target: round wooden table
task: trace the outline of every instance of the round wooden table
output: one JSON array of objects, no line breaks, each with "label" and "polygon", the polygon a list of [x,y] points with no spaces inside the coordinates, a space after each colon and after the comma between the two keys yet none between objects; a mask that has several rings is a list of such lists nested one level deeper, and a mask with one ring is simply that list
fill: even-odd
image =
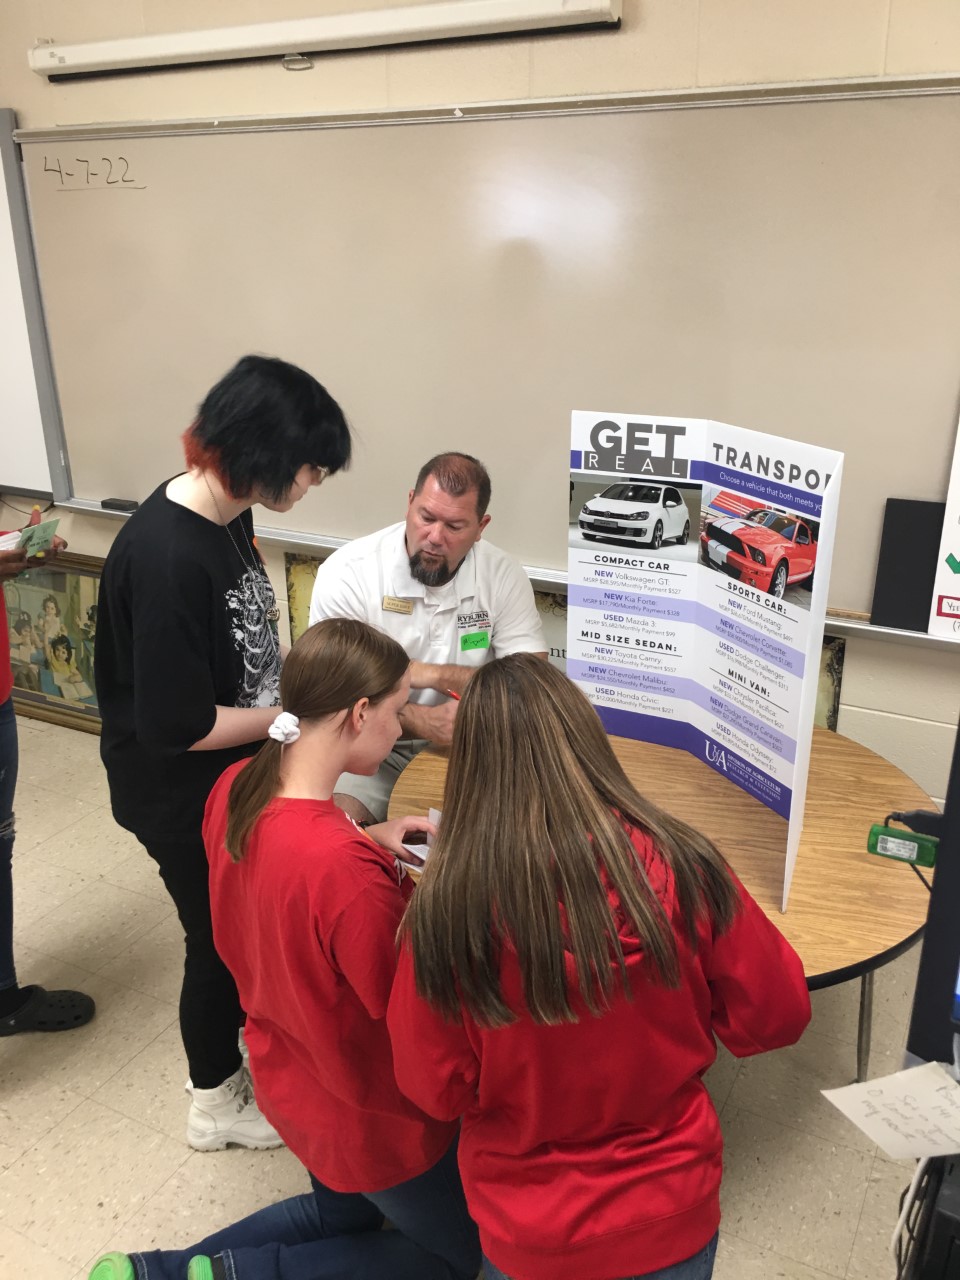
[{"label": "round wooden table", "polygon": [[[930,894],[910,866],[866,853],[868,829],[892,811],[936,807],[928,795],[909,777],[874,752],[838,734],[817,728],[814,733],[803,831],[786,913],[780,912],[787,826],[785,821],[687,752],[616,737],[610,739],[616,754],[632,782],[659,805],[706,833],[720,848],[746,887],[800,955],[811,990],[860,977],[861,987],[857,1079],[867,1078],[874,971],[903,953],[921,936]],[[390,816],[426,812],[431,805],[442,809],[446,769],[446,755],[428,749],[417,756],[399,778],[390,802]]]}]

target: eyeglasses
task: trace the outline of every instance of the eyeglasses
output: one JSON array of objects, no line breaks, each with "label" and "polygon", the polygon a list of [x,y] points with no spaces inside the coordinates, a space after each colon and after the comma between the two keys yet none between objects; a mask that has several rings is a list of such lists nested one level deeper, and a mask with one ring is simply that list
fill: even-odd
[{"label": "eyeglasses", "polygon": [[318,486],[322,484],[330,475],[330,468],[317,465],[312,467],[313,477],[313,483]]}]

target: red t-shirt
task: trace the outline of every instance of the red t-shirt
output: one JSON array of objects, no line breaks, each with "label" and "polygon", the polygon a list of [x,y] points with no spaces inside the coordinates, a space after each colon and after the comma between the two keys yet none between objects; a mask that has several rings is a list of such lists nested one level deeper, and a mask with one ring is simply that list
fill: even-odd
[{"label": "red t-shirt", "polygon": [[[613,898],[633,999],[614,993],[608,1010],[594,1018],[574,994],[578,1023],[546,1027],[534,1023],[526,1011],[515,952],[505,946],[501,971],[504,994],[518,1021],[499,1029],[482,1029],[465,1014],[462,1024],[449,1024],[416,995],[410,947],[402,950],[388,1014],[397,1078],[405,1092],[431,1115],[446,1119],[463,1116],[458,1156],[469,1208],[479,1227],[484,1252],[505,1274],[525,1280],[589,1280],[657,1271],[691,1257],[710,1241],[719,1224],[722,1141],[717,1115],[701,1077],[716,1057],[715,1035],[738,1057],[793,1044],[809,1021],[810,1003],[799,957],[740,885],[741,909],[726,934],[715,936],[706,920],[700,926],[696,953],[685,939],[668,868],[642,833],[631,836],[677,935],[682,982],[678,989],[655,984],[646,974],[639,942]],[[576,993],[576,969],[568,962],[569,989]]]},{"label": "red t-shirt", "polygon": [[209,861],[212,916],[216,948],[235,978],[247,1019],[246,1036],[259,1104],[291,1150],[322,1183],[340,1192],[375,1192],[398,1184],[429,1170],[452,1143],[457,1125],[428,1118],[397,1088],[385,1015],[396,966],[396,932],[413,885],[394,857],[367,837],[330,801],[272,800],[258,821],[243,859],[235,864],[224,848],[229,787],[246,762],[238,762],[223,773],[208,798],[203,833]]},{"label": "red t-shirt", "polygon": [[[9,622],[9,616],[4,606],[2,625],[0,629],[0,704],[4,703],[11,695],[13,684],[10,657]],[[0,600],[4,599],[2,584],[0,582]]]}]

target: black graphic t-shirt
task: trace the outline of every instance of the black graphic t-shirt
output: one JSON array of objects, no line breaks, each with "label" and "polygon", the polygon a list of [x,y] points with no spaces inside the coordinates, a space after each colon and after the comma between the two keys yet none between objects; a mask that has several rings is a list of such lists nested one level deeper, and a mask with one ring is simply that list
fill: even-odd
[{"label": "black graphic t-shirt", "polygon": [[215,780],[229,764],[256,751],[260,741],[224,750],[189,752],[189,748],[212,730],[218,705],[244,707],[271,706],[279,704],[280,655],[276,626],[267,616],[275,605],[274,593],[253,544],[252,517],[247,511],[225,528],[166,498],[166,481],[145,501],[120,531],[107,557],[101,578],[95,653],[95,678],[102,721],[101,756],[108,772],[113,813],[118,822],[145,840],[199,833],[205,801]]}]

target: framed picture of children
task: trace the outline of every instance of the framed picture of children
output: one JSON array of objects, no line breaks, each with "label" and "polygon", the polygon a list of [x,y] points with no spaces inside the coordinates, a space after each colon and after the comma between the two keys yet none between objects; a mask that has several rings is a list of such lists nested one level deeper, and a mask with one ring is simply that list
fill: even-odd
[{"label": "framed picture of children", "polygon": [[64,552],[49,566],[34,568],[4,584],[5,623],[8,629],[14,686],[13,695],[16,713],[98,733],[100,722],[93,675],[99,581],[103,560]]}]

